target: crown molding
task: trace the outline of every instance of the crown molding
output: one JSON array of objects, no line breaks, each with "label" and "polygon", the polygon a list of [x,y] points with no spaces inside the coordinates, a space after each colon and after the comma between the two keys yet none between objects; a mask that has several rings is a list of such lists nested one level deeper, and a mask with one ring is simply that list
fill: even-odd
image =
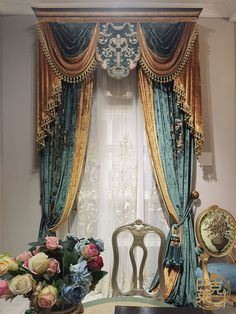
[{"label": "crown molding", "polygon": [[149,0],[146,2],[142,0],[135,0],[137,1],[129,0],[118,1],[112,0],[70,0],[66,1],[60,0],[55,1],[53,0],[42,1],[36,0],[0,0],[0,14],[33,14],[32,7],[45,8],[57,8],[68,9],[73,8],[77,9],[82,8],[93,9],[94,7],[98,8],[111,8],[115,9],[124,8],[163,8],[201,8],[203,9],[200,17],[217,18],[227,18],[231,21],[235,21],[236,1],[234,0],[196,0],[180,0],[178,3],[174,0]]},{"label": "crown molding", "polygon": [[33,8],[34,13],[39,21],[62,21],[73,20],[85,22],[108,22],[112,21],[123,22],[127,20],[131,22],[168,21],[196,21],[198,18],[202,10],[201,8],[89,8],[72,8],[74,9],[66,8]]}]

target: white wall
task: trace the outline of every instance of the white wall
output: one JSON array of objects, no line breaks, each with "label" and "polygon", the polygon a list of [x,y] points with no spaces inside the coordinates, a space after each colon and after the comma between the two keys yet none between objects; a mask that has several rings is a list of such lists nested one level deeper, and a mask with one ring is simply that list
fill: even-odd
[{"label": "white wall", "polygon": [[[3,168],[1,179],[3,187],[3,197],[0,209],[3,208],[3,224],[1,219],[0,231],[3,237],[3,249],[15,254],[26,248],[27,243],[36,239],[38,230],[41,213],[39,203],[40,192],[39,187],[39,177],[34,140],[35,136],[35,110],[36,106],[35,97],[35,37],[34,26],[35,20],[33,16],[3,16],[2,21],[1,33],[2,39],[2,104],[3,152],[2,156]],[[236,133],[235,94],[235,70],[234,25],[222,19],[200,19],[201,30],[200,35],[200,51],[202,86],[203,112],[206,135],[206,142],[202,150],[213,153],[213,166],[202,169],[198,166],[196,172],[196,189],[200,192],[201,202],[198,212],[212,204],[218,204],[230,210],[236,215],[234,194],[236,186],[236,173],[235,169],[236,151],[235,137]]]},{"label": "white wall", "polygon": [[209,166],[201,168],[198,163],[196,175],[196,189],[200,192],[201,205],[197,212],[212,205],[216,204],[231,211],[236,216],[235,196],[236,188],[236,115],[235,88],[235,43],[234,24],[222,19],[200,19],[200,54],[201,74],[203,111],[205,134],[205,143],[203,147],[203,152],[212,152],[212,166]]},{"label": "white wall", "polygon": [[[2,61],[1,63],[2,59],[1,57],[2,47],[1,32],[0,33],[0,253],[3,249],[3,217],[2,198],[2,147],[3,149],[2,140],[3,131],[2,128],[2,121],[3,123],[2,117],[3,119],[2,110]],[[1,31],[2,22],[2,17],[0,14],[0,29]]]},{"label": "white wall", "polygon": [[4,16],[2,19],[2,74],[3,80],[2,84],[3,124],[3,172],[2,176],[3,192],[2,206],[3,210],[3,249],[15,254],[27,247],[26,244],[32,240],[36,240],[38,231],[40,216],[39,195],[40,197],[39,184],[39,175],[36,163],[36,157],[34,140],[35,136],[35,92],[36,88],[35,83],[35,32],[34,25],[35,21],[33,16]]}]

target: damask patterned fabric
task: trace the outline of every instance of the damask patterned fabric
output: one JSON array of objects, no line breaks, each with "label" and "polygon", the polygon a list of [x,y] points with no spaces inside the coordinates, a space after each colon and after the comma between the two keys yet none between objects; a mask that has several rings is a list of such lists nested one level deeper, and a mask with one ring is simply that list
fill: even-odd
[{"label": "damask patterned fabric", "polygon": [[137,30],[137,24],[125,23],[107,23],[105,24],[100,24],[100,30],[99,37],[96,55],[99,62],[100,60],[103,69],[107,70],[108,75],[113,78],[118,79],[126,78],[129,74],[130,70],[134,69],[140,57],[140,50],[138,41]]}]

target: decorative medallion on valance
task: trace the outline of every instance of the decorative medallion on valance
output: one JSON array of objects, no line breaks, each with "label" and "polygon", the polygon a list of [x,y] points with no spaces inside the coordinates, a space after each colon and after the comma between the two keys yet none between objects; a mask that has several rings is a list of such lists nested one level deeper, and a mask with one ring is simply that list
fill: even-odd
[{"label": "decorative medallion on valance", "polygon": [[[173,81],[173,86],[177,96],[179,106],[186,114],[185,121],[195,139],[195,153],[200,154],[203,138],[203,131],[201,111],[200,76],[198,54],[198,27],[195,20],[188,22],[175,22],[171,21],[146,23],[112,22],[101,23],[55,22],[40,22],[38,26],[39,52],[39,59],[43,75],[48,75],[48,79],[40,80],[39,95],[42,90],[42,97],[39,101],[41,108],[38,117],[38,138],[39,147],[44,147],[44,138],[51,132],[50,125],[54,121],[56,108],[60,97],[56,91],[60,91],[61,81],[65,81],[73,84],[81,81],[91,76],[95,69],[98,61],[112,78],[121,79],[129,75],[130,71],[139,63],[145,75],[152,81],[165,83]],[[49,92],[47,96],[45,90]]]},{"label": "decorative medallion on valance", "polygon": [[130,70],[134,69],[140,57],[140,51],[136,29],[137,28],[136,24],[126,23],[107,23],[105,24],[100,24],[100,29],[99,36],[96,53],[98,62],[99,60],[103,69],[107,70],[108,75],[116,79],[121,79],[129,75]]}]

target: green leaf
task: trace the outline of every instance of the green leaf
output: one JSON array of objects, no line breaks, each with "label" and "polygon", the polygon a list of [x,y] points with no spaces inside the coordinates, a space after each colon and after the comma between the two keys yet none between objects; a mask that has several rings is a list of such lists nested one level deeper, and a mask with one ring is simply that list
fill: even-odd
[{"label": "green leaf", "polygon": [[88,238],[88,241],[93,244],[97,243],[95,242],[97,241],[93,238]]},{"label": "green leaf", "polygon": [[78,261],[78,257],[76,253],[65,249],[64,251],[63,262],[63,273],[65,274],[69,273],[69,269],[71,264],[73,265],[77,263]]},{"label": "green leaf", "polygon": [[24,268],[20,268],[17,270],[8,270],[8,273],[12,276],[14,277],[18,275],[22,275],[27,273],[27,270],[23,269]]},{"label": "green leaf", "polygon": [[96,271],[91,273],[93,277],[93,282],[97,282],[101,280],[108,272],[104,271]]},{"label": "green leaf", "polygon": [[51,278],[49,274],[48,273],[44,273],[43,276],[45,279],[47,283],[51,282]]},{"label": "green leaf", "polygon": [[37,242],[31,242],[27,244],[30,246],[35,247],[36,247],[41,245],[41,243]]},{"label": "green leaf", "polygon": [[53,285],[57,287],[60,292],[64,284],[64,280],[60,279],[59,279],[55,281],[54,280]]},{"label": "green leaf", "polygon": [[0,277],[2,280],[7,280],[5,281],[11,280],[13,276],[8,272],[3,275],[1,276]]},{"label": "green leaf", "polygon": [[25,309],[25,314],[34,314],[35,313],[33,309],[27,309],[26,311]]},{"label": "green leaf", "polygon": [[64,241],[62,241],[63,248],[69,250],[69,251],[73,251],[74,247],[77,242],[75,239],[72,238]]}]

